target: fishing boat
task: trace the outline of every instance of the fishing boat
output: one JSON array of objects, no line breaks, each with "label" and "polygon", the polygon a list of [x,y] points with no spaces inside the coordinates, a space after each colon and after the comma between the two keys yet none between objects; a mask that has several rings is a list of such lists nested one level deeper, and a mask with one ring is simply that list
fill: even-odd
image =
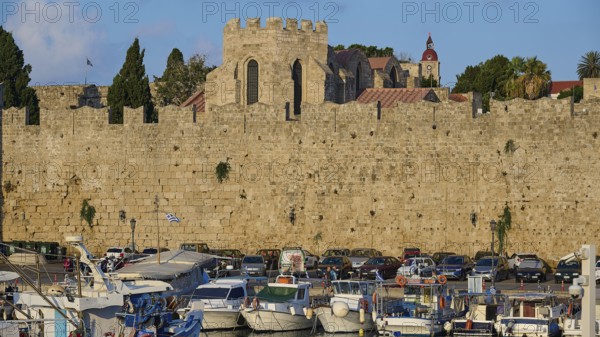
[{"label": "fishing boat", "polygon": [[502,294],[480,293],[465,293],[454,296],[453,301],[453,305],[459,316],[446,323],[444,327],[447,332],[451,332],[453,336],[498,336],[496,325],[499,321],[498,318],[509,313],[510,309],[509,296]]},{"label": "fishing boat", "polygon": [[427,336],[444,334],[443,325],[457,315],[451,306],[452,298],[449,293],[446,284],[446,278],[443,274],[437,277],[420,277],[416,276],[408,278],[402,275],[397,275],[396,280],[397,284],[404,288],[404,296],[402,301],[395,305],[390,309],[384,310],[378,308],[375,322],[379,334],[387,336],[407,335],[414,336]]},{"label": "fishing boat", "polygon": [[[44,290],[37,286],[23,274],[21,278],[32,290],[13,293],[15,316],[19,323],[32,322],[43,322],[29,331],[43,329],[45,337],[61,337],[83,335],[105,336],[118,334],[123,328],[133,328],[137,331],[148,330],[151,335],[172,331],[171,335],[197,337],[194,332],[202,326],[198,318],[201,313],[201,308],[195,308],[192,314],[187,317],[178,319],[170,308],[164,295],[173,290],[172,286],[162,281],[148,280],[124,281],[107,276],[92,260],[92,256],[83,243],[82,236],[68,236],[65,241],[79,252],[81,264],[91,273],[82,282],[70,281],[60,284],[55,284]],[[117,315],[123,313],[125,307],[127,315]],[[48,320],[52,322],[49,326],[45,324]],[[149,322],[156,325],[150,327]]]},{"label": "fishing boat", "polygon": [[567,308],[565,304],[559,302],[557,295],[550,293],[524,293],[526,294],[511,295],[509,298],[511,306],[510,312],[500,318],[500,323],[498,326],[499,333],[506,337],[513,336],[535,336],[546,337],[559,336],[561,332],[559,324],[560,320],[567,312]]},{"label": "fishing boat", "polygon": [[204,307],[203,330],[230,329],[242,327],[246,326],[246,322],[240,312],[240,308],[244,301],[248,296],[247,289],[248,281],[244,279],[217,279],[205,284],[198,286],[192,295],[190,303],[200,302]]},{"label": "fishing boat", "polygon": [[299,282],[296,277],[289,275],[279,275],[274,282],[268,284],[261,290],[256,295],[251,301],[250,299],[241,307],[241,312],[247,323],[250,328],[256,331],[287,331],[307,329],[313,327],[315,319],[310,306],[309,295],[309,290],[312,285],[308,282]]},{"label": "fishing boat", "polygon": [[314,313],[327,333],[348,332],[357,332],[361,330],[372,330],[374,326],[372,315],[374,304],[372,299],[376,290],[376,281],[343,280],[331,281],[331,286],[333,290],[333,295],[328,303],[317,305],[314,309]]}]

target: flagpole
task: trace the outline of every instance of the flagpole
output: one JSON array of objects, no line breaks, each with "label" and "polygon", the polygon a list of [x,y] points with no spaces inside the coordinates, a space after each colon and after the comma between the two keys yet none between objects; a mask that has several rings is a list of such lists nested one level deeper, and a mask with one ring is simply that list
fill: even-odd
[{"label": "flagpole", "polygon": [[162,263],[161,262],[160,255],[160,245],[159,226],[158,209],[159,203],[158,196],[156,193],[155,197],[156,213],[157,233],[157,250],[158,264]]}]

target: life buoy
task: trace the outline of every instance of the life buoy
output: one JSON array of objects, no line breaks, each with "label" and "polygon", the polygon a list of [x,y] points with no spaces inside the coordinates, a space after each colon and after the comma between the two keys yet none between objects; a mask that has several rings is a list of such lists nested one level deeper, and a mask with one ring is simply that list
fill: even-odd
[{"label": "life buoy", "polygon": [[260,304],[259,299],[256,297],[254,297],[252,301],[252,308],[255,309],[255,310],[259,308]]},{"label": "life buoy", "polygon": [[406,277],[405,277],[402,275],[397,275],[395,279],[396,283],[401,287],[404,287],[402,286],[406,285],[407,281]]},{"label": "life buoy", "polygon": [[467,329],[465,330],[471,330],[473,326],[473,321],[470,319],[469,318],[466,322],[465,328]]},{"label": "life buoy", "polygon": [[440,275],[437,277],[437,281],[441,284],[446,284],[447,281],[447,277],[444,275]]},{"label": "life buoy", "polygon": [[440,309],[444,309],[446,304],[446,300],[444,296],[442,295],[441,295],[438,297],[438,301]]}]

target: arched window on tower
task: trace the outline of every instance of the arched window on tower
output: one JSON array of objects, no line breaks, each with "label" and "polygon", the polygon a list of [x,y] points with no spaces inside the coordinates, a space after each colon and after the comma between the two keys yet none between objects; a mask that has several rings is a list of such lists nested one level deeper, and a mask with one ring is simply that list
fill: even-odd
[{"label": "arched window on tower", "polygon": [[258,84],[259,74],[258,63],[254,60],[249,60],[247,67],[247,106],[258,102]]},{"label": "arched window on tower", "polygon": [[360,94],[361,90],[360,85],[361,67],[361,63],[359,62],[356,69],[355,78],[356,83],[355,84],[355,91],[356,89],[355,100]]},{"label": "arched window on tower", "polygon": [[397,82],[397,72],[395,67],[393,66],[391,69],[389,76],[390,76],[391,82],[391,86],[392,88],[396,88]]},{"label": "arched window on tower", "polygon": [[293,66],[292,73],[292,78],[294,85],[294,114],[301,114],[302,92],[302,66],[299,60],[296,60]]}]

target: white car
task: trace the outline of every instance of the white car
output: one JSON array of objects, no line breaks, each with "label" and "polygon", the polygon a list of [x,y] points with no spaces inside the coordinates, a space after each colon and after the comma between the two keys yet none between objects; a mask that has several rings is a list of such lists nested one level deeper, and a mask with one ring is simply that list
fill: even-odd
[{"label": "white car", "polygon": [[318,269],[319,260],[319,256],[317,256],[313,254],[306,250],[303,250],[305,258],[305,265],[307,269]]},{"label": "white car", "polygon": [[536,254],[534,253],[513,253],[513,255],[508,259],[508,263],[509,269],[515,271],[516,273],[516,270],[520,264],[524,259],[536,259],[538,258]]},{"label": "white car", "polygon": [[133,257],[133,253],[131,249],[132,248],[126,247],[109,247],[104,255],[108,258],[121,258],[130,259]]},{"label": "white car", "polygon": [[595,273],[596,283],[600,283],[600,260],[598,260],[596,264]]},{"label": "white car", "polygon": [[431,276],[436,267],[435,262],[431,258],[425,257],[416,257],[405,260],[404,265],[397,269],[397,275],[400,275],[408,277],[413,275],[426,276]]}]

